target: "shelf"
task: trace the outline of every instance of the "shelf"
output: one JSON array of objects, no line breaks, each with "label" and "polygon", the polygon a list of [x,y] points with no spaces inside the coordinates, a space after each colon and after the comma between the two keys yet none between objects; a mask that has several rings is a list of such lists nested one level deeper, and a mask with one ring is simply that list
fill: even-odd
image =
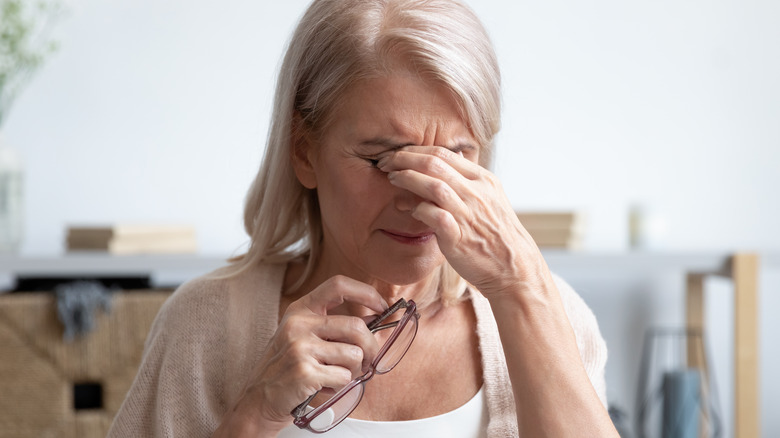
[{"label": "shelf", "polygon": [[714,273],[727,272],[732,252],[688,252],[672,253],[635,251],[621,252],[585,252],[554,250],[542,250],[543,255],[552,271],[577,271],[584,270],[599,273],[611,273],[616,272],[634,274],[638,273],[653,274],[664,271],[677,270],[688,272],[699,272]]},{"label": "shelf", "polygon": [[[189,279],[206,273],[226,264],[227,256],[175,255],[114,256],[97,253],[76,253],[59,256],[40,256],[36,257],[0,255],[0,291],[12,289],[16,277],[35,277],[40,278],[94,276],[116,277],[131,276],[149,276],[153,285],[160,287],[174,287]],[[689,273],[704,273],[712,275],[729,275],[730,261],[733,254],[728,252],[646,252],[642,251],[588,252],[557,250],[542,250],[543,254],[551,270],[558,273],[586,273],[590,275],[655,275],[662,272],[677,271]],[[760,253],[762,269],[780,268],[780,253]]]},{"label": "shelf", "polygon": [[63,277],[67,278],[90,277],[132,277],[136,276],[149,277],[151,284],[155,287],[174,287],[192,278],[209,272],[227,264],[227,257],[187,255],[114,256],[97,253],[80,253],[60,256],[24,257],[0,255],[0,291],[6,291],[14,287],[16,278],[24,277],[45,278]]}]

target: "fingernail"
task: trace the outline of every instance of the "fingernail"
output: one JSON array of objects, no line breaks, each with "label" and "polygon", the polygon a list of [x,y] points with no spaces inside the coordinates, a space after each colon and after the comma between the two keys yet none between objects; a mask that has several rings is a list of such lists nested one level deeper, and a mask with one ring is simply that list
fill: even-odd
[{"label": "fingernail", "polygon": [[388,172],[388,178],[391,183],[394,183],[398,173],[397,171],[390,171],[392,172]]},{"label": "fingernail", "polygon": [[377,166],[379,169],[383,169],[387,164],[389,160],[390,157],[389,156],[385,156],[378,161]]}]

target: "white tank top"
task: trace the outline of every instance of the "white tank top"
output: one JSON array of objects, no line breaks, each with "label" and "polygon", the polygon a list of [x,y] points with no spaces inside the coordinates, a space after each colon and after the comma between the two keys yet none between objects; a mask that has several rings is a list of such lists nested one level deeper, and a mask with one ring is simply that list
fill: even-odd
[{"label": "white tank top", "polygon": [[[472,399],[462,406],[452,411],[437,416],[415,420],[403,421],[370,421],[347,418],[339,425],[330,431],[320,436],[328,438],[411,438],[415,437],[448,438],[486,438],[486,432],[488,421],[488,414],[482,388]],[[279,432],[278,438],[313,438],[318,435],[291,425]]]}]

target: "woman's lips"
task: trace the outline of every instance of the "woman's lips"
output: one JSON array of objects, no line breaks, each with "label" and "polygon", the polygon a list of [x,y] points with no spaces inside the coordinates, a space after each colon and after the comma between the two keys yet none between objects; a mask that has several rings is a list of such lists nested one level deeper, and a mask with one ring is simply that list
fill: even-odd
[{"label": "woman's lips", "polygon": [[419,233],[406,233],[401,231],[391,230],[382,230],[383,233],[390,238],[398,242],[411,245],[419,245],[424,244],[433,239],[435,235],[432,231],[430,231]]}]

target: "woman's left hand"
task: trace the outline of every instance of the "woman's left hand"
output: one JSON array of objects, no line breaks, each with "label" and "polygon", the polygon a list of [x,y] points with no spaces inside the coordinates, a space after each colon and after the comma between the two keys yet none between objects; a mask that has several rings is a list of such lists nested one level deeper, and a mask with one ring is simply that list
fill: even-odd
[{"label": "woman's left hand", "polygon": [[391,184],[409,191],[421,198],[411,215],[434,230],[440,250],[454,269],[466,280],[487,296],[501,293],[522,284],[533,286],[545,281],[548,271],[538,247],[520,222],[498,180],[494,174],[460,154],[440,146],[407,146],[383,158],[379,163],[379,168],[387,173]]}]

